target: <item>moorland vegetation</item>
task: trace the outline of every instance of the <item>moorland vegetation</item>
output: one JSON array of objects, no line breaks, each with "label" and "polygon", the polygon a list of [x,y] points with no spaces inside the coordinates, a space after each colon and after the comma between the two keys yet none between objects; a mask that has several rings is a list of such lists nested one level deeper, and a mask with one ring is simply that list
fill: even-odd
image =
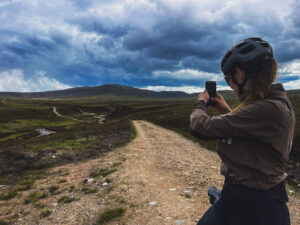
[{"label": "moorland vegetation", "polygon": [[[98,97],[63,99],[39,99],[3,98],[0,103],[0,185],[13,185],[11,192],[0,196],[2,199],[15,197],[20,190],[30,188],[36,179],[45,176],[49,167],[75,161],[79,161],[95,157],[127,143],[135,137],[135,130],[131,121],[136,119],[149,121],[161,126],[175,131],[188,138],[197,142],[211,150],[216,151],[217,141],[200,140],[190,135],[189,122],[189,117],[195,102],[195,98],[162,99],[106,96]],[[289,183],[297,185],[300,179],[299,175],[300,153],[300,95],[298,91],[288,92],[296,114],[296,126],[291,155]],[[224,92],[225,99],[233,109],[239,104],[232,92]],[[40,135],[37,129],[44,129],[54,132],[48,135]],[[209,110],[209,115],[216,115],[217,111]],[[53,108],[55,106],[61,117],[54,113]]]}]

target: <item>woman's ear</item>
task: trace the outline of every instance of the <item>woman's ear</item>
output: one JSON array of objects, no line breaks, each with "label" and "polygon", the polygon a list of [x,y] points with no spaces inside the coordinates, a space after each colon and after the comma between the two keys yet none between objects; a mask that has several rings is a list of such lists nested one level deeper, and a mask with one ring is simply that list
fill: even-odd
[{"label": "woman's ear", "polygon": [[236,71],[235,74],[235,79],[236,79],[238,83],[242,83],[246,77],[245,73],[246,72],[238,67],[236,67],[235,70]]}]

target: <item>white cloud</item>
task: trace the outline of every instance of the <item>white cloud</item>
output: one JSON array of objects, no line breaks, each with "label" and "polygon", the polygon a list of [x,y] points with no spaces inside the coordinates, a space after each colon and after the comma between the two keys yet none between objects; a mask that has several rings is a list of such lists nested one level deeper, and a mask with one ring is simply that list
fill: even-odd
[{"label": "white cloud", "polygon": [[[129,80],[138,73],[141,77],[146,70],[145,80],[151,73],[158,78],[163,77],[177,80],[181,86],[185,80],[195,80],[200,79],[221,81],[224,77],[218,74],[215,68],[219,68],[219,63],[215,64],[217,54],[225,50],[225,46],[229,47],[237,41],[250,35],[261,36],[273,44],[276,53],[276,45],[284,40],[288,43],[290,35],[298,40],[296,25],[297,20],[290,16],[294,14],[293,0],[282,1],[278,0],[252,0],[248,1],[238,0],[221,1],[217,0],[148,0],[72,1],[0,0],[0,21],[0,30],[3,34],[0,42],[4,63],[10,65],[0,69],[11,68],[11,63],[15,63],[14,68],[32,68],[32,64],[42,66],[37,68],[46,71],[52,71],[51,74],[66,76],[65,80],[80,76],[80,85],[88,84],[93,76],[102,76],[105,83],[105,76],[112,78],[111,68],[120,68],[119,78],[112,82],[118,82],[120,78]],[[45,83],[51,83],[50,88],[55,89],[64,85],[57,81],[49,78],[45,74],[37,76],[34,80],[21,72],[22,77],[15,81],[19,90],[29,91],[50,89]],[[300,60],[282,68],[279,72],[279,76],[300,76]],[[175,52],[183,52],[181,58],[163,58],[165,52]],[[0,73],[0,90],[15,87],[3,84],[4,73]],[[140,38],[146,41],[130,49],[130,39],[133,43]],[[190,53],[204,64],[198,64],[188,59]],[[129,73],[128,78],[124,78],[124,73]],[[6,77],[6,82],[15,83]],[[213,70],[217,73],[203,72]],[[171,84],[166,82],[160,84],[165,85]],[[184,65],[182,57],[186,57]],[[178,46],[175,43],[178,38]],[[287,47],[293,46],[289,43]],[[12,71],[6,72],[12,74]]]},{"label": "white cloud", "polygon": [[282,78],[283,79],[290,77],[299,77],[297,78],[299,79],[286,82],[283,82],[283,85],[285,89],[289,90],[296,89],[300,89],[300,60],[293,60],[293,61],[280,65],[280,68],[278,72],[278,78]]},{"label": "white cloud", "polygon": [[206,72],[190,69],[181,69],[183,70],[178,70],[173,72],[169,71],[157,71],[153,72],[154,77],[166,77],[174,79],[185,80],[201,79],[218,81],[223,80],[223,76],[219,74]]},{"label": "white cloud", "polygon": [[284,88],[287,90],[291,90],[300,89],[300,76],[298,80],[296,80],[283,83]]},{"label": "white cloud", "polygon": [[[204,91],[204,87],[194,86],[185,86],[177,87],[159,86],[149,86],[145,87],[140,89],[142,89],[154,91],[182,91],[188,93],[197,93],[202,92]],[[220,90],[231,90],[230,87],[226,86],[223,86],[217,85],[217,91]]]},{"label": "white cloud", "polygon": [[279,74],[295,75],[299,75],[300,77],[300,60],[298,60],[300,59],[296,60],[280,65]]},{"label": "white cloud", "polygon": [[15,69],[13,70],[5,71],[0,73],[0,91],[3,92],[27,92],[46,91],[64,89],[71,88],[70,86],[62,83],[52,78],[46,77],[46,73],[43,71],[36,71],[35,75],[30,79],[26,79],[25,80],[24,75],[22,70]]}]

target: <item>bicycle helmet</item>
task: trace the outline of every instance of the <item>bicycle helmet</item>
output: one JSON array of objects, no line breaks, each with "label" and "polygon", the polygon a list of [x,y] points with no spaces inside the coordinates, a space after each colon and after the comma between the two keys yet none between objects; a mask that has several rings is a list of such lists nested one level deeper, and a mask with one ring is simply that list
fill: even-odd
[{"label": "bicycle helmet", "polygon": [[[236,66],[243,66],[242,70],[243,69],[247,68],[253,76],[254,74],[260,70],[261,64],[263,58],[273,58],[273,50],[269,43],[257,37],[253,37],[242,40],[238,43],[227,51],[221,62],[221,69],[225,76],[229,74],[232,78],[232,73]],[[242,84],[237,83],[234,78],[233,81],[239,88],[240,95],[244,91],[242,90],[248,78],[247,76]],[[250,74],[247,75],[250,76]]]},{"label": "bicycle helmet", "polygon": [[268,56],[273,59],[273,50],[269,43],[257,37],[251,37],[253,38],[248,38],[243,40],[228,50],[222,60],[221,65],[222,73],[227,74],[238,64],[243,64],[253,60],[261,56]]}]

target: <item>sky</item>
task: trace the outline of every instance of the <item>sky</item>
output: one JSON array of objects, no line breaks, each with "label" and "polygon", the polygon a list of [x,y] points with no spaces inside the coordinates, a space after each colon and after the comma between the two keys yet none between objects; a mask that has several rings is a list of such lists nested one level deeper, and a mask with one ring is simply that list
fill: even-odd
[{"label": "sky", "polygon": [[185,0],[58,0],[0,0],[0,91],[32,92],[64,89],[81,86],[98,86],[106,84],[117,84],[157,91],[184,91],[190,93],[202,91],[206,80],[216,80],[218,89],[228,89],[220,68],[221,59],[229,48],[246,37],[260,37],[271,44],[280,67],[276,82],[282,83],[286,89],[300,89],[300,0],[294,0]]}]

